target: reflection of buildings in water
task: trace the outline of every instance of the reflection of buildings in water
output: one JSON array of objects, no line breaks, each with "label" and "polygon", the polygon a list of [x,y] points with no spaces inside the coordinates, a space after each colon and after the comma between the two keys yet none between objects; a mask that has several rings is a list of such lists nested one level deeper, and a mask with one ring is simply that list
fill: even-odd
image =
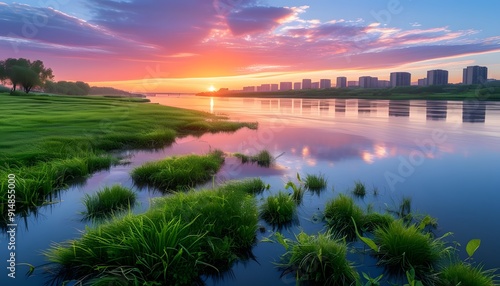
[{"label": "reflection of buildings in water", "polygon": [[293,112],[292,109],[293,105],[293,101],[290,99],[280,99],[279,105],[281,113],[286,113],[288,114]]},{"label": "reflection of buildings in water", "polygon": [[410,113],[410,101],[406,100],[389,100],[389,116],[392,117],[409,117]]},{"label": "reflection of buildings in water", "polygon": [[358,114],[370,113],[372,110],[372,101],[368,100],[359,99],[358,102]]},{"label": "reflection of buildings in water", "polygon": [[300,114],[301,112],[301,101],[303,100],[299,99],[294,99],[292,103],[293,105],[293,113],[296,114]]},{"label": "reflection of buildings in water", "polygon": [[310,100],[304,100],[303,98],[302,102],[302,106],[301,104],[302,109],[302,113],[306,114],[310,114],[313,106],[313,102]]},{"label": "reflection of buildings in water", "polygon": [[329,102],[326,100],[320,100],[319,103],[319,107],[320,115],[324,115],[328,114],[329,110]]},{"label": "reflection of buildings in water", "polygon": [[468,101],[464,101],[463,103],[462,112],[462,118],[463,122],[476,123],[483,123],[485,122],[486,114],[486,106],[485,102],[476,101],[472,102]]},{"label": "reflection of buildings in water", "polygon": [[279,109],[279,100],[271,100],[271,109],[274,111],[278,111]]},{"label": "reflection of buildings in water", "polygon": [[426,103],[426,116],[427,120],[445,120],[447,116],[447,103],[446,101],[442,101],[436,100],[437,101],[431,100],[427,100]]},{"label": "reflection of buildings in water", "polygon": [[345,113],[346,111],[346,100],[344,99],[336,99],[335,102],[335,112],[338,113]]},{"label": "reflection of buildings in water", "polygon": [[271,104],[270,100],[261,100],[261,109],[267,111],[271,110],[270,109]]}]

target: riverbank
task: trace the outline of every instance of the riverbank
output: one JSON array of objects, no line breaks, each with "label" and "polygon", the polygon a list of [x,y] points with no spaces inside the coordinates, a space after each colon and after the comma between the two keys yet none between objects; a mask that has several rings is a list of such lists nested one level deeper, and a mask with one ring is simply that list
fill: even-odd
[{"label": "riverbank", "polygon": [[453,101],[476,100],[500,101],[500,81],[495,81],[482,85],[460,85],[438,86],[419,87],[415,86],[390,88],[365,89],[357,88],[342,88],[299,90],[264,92],[229,92],[225,91],[213,92],[206,92],[195,94],[199,96],[224,97],[241,97],[264,98],[300,98],[323,99],[362,99],[385,100],[448,100]]},{"label": "riverbank", "polygon": [[149,100],[137,98],[124,98],[33,95],[12,96],[6,93],[0,93],[0,112],[5,115],[0,120],[0,198],[0,213],[5,214],[9,208],[7,192],[10,191],[7,178],[11,175],[16,176],[15,203],[15,212],[24,215],[30,210],[36,211],[37,207],[50,202],[50,196],[56,192],[94,172],[118,163],[119,158],[112,155],[122,150],[139,149],[157,149],[173,143],[177,137],[189,135],[200,135],[207,132],[232,132],[244,127],[256,129],[258,123],[231,122],[226,117],[216,116],[208,113],[152,104],[146,104]]}]

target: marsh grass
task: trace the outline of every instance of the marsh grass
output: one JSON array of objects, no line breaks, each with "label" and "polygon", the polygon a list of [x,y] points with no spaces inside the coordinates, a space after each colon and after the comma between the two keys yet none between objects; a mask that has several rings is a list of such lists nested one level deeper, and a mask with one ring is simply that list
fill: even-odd
[{"label": "marsh grass", "polygon": [[269,196],[264,202],[261,206],[260,214],[261,218],[270,224],[279,226],[287,224],[292,222],[296,215],[296,203],[292,197],[288,194],[280,191],[275,195]]},{"label": "marsh grass", "polygon": [[353,191],[352,191],[355,196],[360,198],[364,198],[366,195],[366,187],[363,182],[357,181],[356,180],[355,185]]},{"label": "marsh grass", "polygon": [[305,185],[305,189],[306,188],[318,194],[322,191],[326,189],[327,185],[327,181],[324,176],[323,174],[315,175],[307,174],[304,181]]},{"label": "marsh grass", "polygon": [[311,283],[313,285],[356,285],[359,280],[359,275],[351,262],[346,259],[348,248],[345,241],[341,239],[332,239],[331,232],[323,233],[316,235],[308,235],[303,232],[301,232],[295,236],[295,241],[284,238],[280,233],[276,233],[277,241],[285,247],[286,253],[281,256],[281,262],[277,265],[284,270],[284,274],[292,272],[299,282]]},{"label": "marsh grass", "polygon": [[464,285],[471,286],[491,286],[498,285],[498,281],[494,281],[499,277],[496,275],[494,270],[483,270],[483,266],[473,266],[464,262],[457,262],[446,267],[441,270],[439,274],[439,281],[435,284],[438,286]]},{"label": "marsh grass", "polygon": [[236,190],[244,192],[249,194],[253,194],[255,195],[260,194],[265,191],[263,190],[269,189],[269,185],[267,185],[259,178],[248,178],[250,179],[246,179],[237,181],[229,181],[220,186],[219,188],[223,190]]},{"label": "marsh grass", "polygon": [[394,220],[389,226],[375,229],[374,234],[374,241],[379,247],[379,251],[375,254],[379,259],[379,264],[384,266],[392,272],[399,273],[403,273],[413,268],[418,279],[429,283],[433,278],[430,274],[439,261],[450,253],[450,247],[446,247],[442,239],[446,235],[441,238],[433,238],[431,234],[422,232],[415,224],[406,225],[402,220]]},{"label": "marsh grass", "polygon": [[392,215],[388,214],[382,214],[374,212],[371,212],[364,215],[364,222],[363,229],[366,231],[371,232],[378,228],[387,228],[395,219]]},{"label": "marsh grass", "polygon": [[56,274],[56,283],[77,279],[85,283],[92,281],[113,281],[127,284],[131,281],[138,285],[189,285],[201,275],[229,268],[231,264],[254,244],[257,228],[258,216],[256,202],[253,196],[239,190],[219,189],[211,190],[191,191],[187,193],[179,193],[166,197],[154,199],[151,209],[144,214],[124,216],[93,228],[87,228],[81,238],[52,246],[44,255],[52,264],[48,271]]},{"label": "marsh grass", "polygon": [[[96,96],[82,97],[34,95],[11,96],[3,93],[0,97],[0,113],[10,115],[0,119],[0,173],[17,173],[20,182],[17,209],[21,212],[44,203],[48,194],[58,191],[76,180],[80,180],[92,172],[109,167],[117,161],[106,154],[112,150],[160,148],[173,142],[177,135],[202,134],[193,130],[192,125],[196,122],[204,122],[206,128],[201,132],[234,131],[242,127],[257,128],[257,123],[229,122],[226,117],[217,116],[207,113],[144,103],[144,99],[128,98],[108,98]],[[6,210],[6,197],[2,191],[0,195],[0,209]]]},{"label": "marsh grass", "polygon": [[224,157],[223,152],[219,150],[215,150],[205,155],[190,155],[175,157],[170,157],[160,161],[147,163],[133,170],[131,174],[135,183],[140,186],[151,186],[163,192],[188,190],[198,184],[206,182],[211,179],[214,174],[220,169],[224,161]]},{"label": "marsh grass", "polygon": [[241,160],[242,163],[249,163],[247,162],[256,163],[260,166],[263,167],[270,167],[274,161],[274,158],[269,151],[265,150],[261,151],[255,155],[246,155],[242,153],[234,153],[233,156]]},{"label": "marsh grass", "polygon": [[106,187],[93,195],[86,194],[84,197],[83,202],[86,208],[86,212],[84,214],[84,219],[99,219],[108,217],[118,212],[130,209],[135,204],[136,198],[136,194],[130,189],[117,185],[110,187]]},{"label": "marsh grass", "polygon": [[365,219],[363,210],[355,204],[352,198],[340,193],[339,196],[327,202],[325,206],[324,215],[324,219],[331,230],[346,238],[348,241],[352,241],[356,239],[356,227],[353,220],[360,226],[364,225]]}]

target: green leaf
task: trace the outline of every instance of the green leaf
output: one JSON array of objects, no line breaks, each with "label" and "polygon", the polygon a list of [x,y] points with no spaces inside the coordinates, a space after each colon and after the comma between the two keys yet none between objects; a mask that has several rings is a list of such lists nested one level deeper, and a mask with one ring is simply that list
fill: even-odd
[{"label": "green leaf", "polygon": [[301,178],[299,173],[297,173],[297,180],[300,182],[302,182]]},{"label": "green leaf", "polygon": [[358,231],[356,223],[354,219],[354,218],[351,217],[352,220],[354,224],[356,233],[359,238],[373,250],[378,253],[379,249],[375,242],[371,239],[366,237],[361,236]]},{"label": "green leaf", "polygon": [[479,247],[480,246],[481,240],[479,239],[473,239],[469,241],[466,246],[466,251],[469,257],[473,256],[473,255]]}]

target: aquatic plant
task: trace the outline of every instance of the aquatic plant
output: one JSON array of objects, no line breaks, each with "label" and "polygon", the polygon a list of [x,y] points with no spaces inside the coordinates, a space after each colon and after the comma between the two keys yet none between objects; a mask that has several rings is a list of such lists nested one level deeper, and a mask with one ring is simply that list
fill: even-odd
[{"label": "aquatic plant", "polygon": [[450,248],[446,247],[442,239],[448,235],[435,239],[428,233],[424,233],[414,224],[407,225],[401,220],[394,220],[388,227],[375,229],[374,234],[374,241],[378,246],[378,251],[375,255],[379,258],[379,264],[387,267],[387,269],[397,272],[405,272],[414,267],[417,277],[422,280],[429,279],[428,275],[440,259],[449,254]]},{"label": "aquatic plant", "polygon": [[110,215],[118,211],[126,210],[133,206],[136,200],[136,194],[131,190],[127,188],[123,187],[119,185],[115,185],[111,187],[106,187],[95,194],[91,195],[86,194],[84,197],[83,202],[86,207],[86,213],[84,213],[86,219],[91,219],[105,217]]},{"label": "aquatic plant", "polygon": [[280,191],[275,195],[269,196],[264,202],[261,206],[260,215],[262,219],[271,224],[276,225],[280,225],[289,223],[293,220],[296,215],[296,204],[294,200],[291,196],[286,193]]},{"label": "aquatic plant", "polygon": [[365,220],[363,210],[354,203],[353,199],[343,194],[339,194],[339,196],[327,202],[325,206],[324,215],[325,221],[332,231],[334,231],[340,235],[346,237],[347,240],[351,241],[356,239],[356,227],[353,221],[354,219],[356,225],[363,226]]},{"label": "aquatic plant", "polygon": [[353,194],[357,197],[361,197],[361,198],[365,197],[366,193],[366,189],[365,185],[361,182],[360,181],[356,181],[355,184],[353,191],[352,190]]},{"label": "aquatic plant", "polygon": [[274,158],[269,151],[265,150],[263,150],[261,151],[255,155],[247,155],[240,153],[234,153],[233,156],[238,158],[240,159],[242,163],[252,162],[253,163],[257,163],[259,166],[264,167],[269,167],[273,164]]},{"label": "aquatic plant", "polygon": [[224,161],[223,153],[217,150],[205,155],[190,155],[168,158],[161,161],[147,163],[133,170],[131,175],[135,183],[139,185],[146,185],[154,187],[163,192],[185,190],[195,186],[197,184],[208,181],[220,168]]},{"label": "aquatic plant", "polygon": [[260,178],[249,178],[247,179],[235,181],[229,181],[218,187],[221,189],[225,189],[238,190],[246,193],[253,194],[260,194],[265,190],[270,188],[270,186],[265,184]]},{"label": "aquatic plant", "polygon": [[305,184],[305,188],[318,193],[323,190],[326,189],[327,185],[327,181],[324,176],[325,175],[319,174],[321,175],[315,175],[307,174],[305,180],[304,179]]},{"label": "aquatic plant", "polygon": [[301,204],[305,192],[304,183],[298,173],[297,174],[297,184],[291,181],[288,181],[285,186],[286,190],[291,188],[293,192],[291,194],[293,199],[297,204]]},{"label": "aquatic plant", "polygon": [[359,275],[351,262],[347,260],[346,256],[348,252],[348,248],[345,242],[341,239],[332,239],[332,232],[322,233],[315,235],[309,235],[303,232],[295,235],[295,241],[284,238],[282,234],[276,232],[276,241],[285,247],[286,253],[281,256],[281,262],[276,264],[286,272],[294,272],[297,281],[315,283],[322,285],[355,285],[359,280]]},{"label": "aquatic plant", "polygon": [[112,281],[126,283],[133,282],[142,285],[153,285],[160,284],[183,285],[190,284],[200,275],[226,269],[243,253],[255,243],[258,218],[256,202],[252,195],[237,190],[221,189],[213,190],[192,191],[154,199],[150,210],[143,214],[137,215],[130,214],[122,218],[118,218],[94,228],[87,228],[81,238],[52,246],[45,254],[48,260],[53,263],[47,271],[56,274],[56,284],[71,280],[80,280],[85,284],[94,281]]},{"label": "aquatic plant", "polygon": [[498,285],[495,279],[499,276],[495,275],[495,270],[483,270],[483,266],[473,266],[467,263],[463,262],[457,262],[443,268],[439,273],[439,279],[436,285],[439,286],[465,285],[480,286],[491,286]]},{"label": "aquatic plant", "polygon": [[383,214],[372,212],[370,212],[364,215],[364,223],[361,227],[366,231],[373,231],[378,228],[385,228],[389,226],[395,219],[392,215],[388,214]]}]

